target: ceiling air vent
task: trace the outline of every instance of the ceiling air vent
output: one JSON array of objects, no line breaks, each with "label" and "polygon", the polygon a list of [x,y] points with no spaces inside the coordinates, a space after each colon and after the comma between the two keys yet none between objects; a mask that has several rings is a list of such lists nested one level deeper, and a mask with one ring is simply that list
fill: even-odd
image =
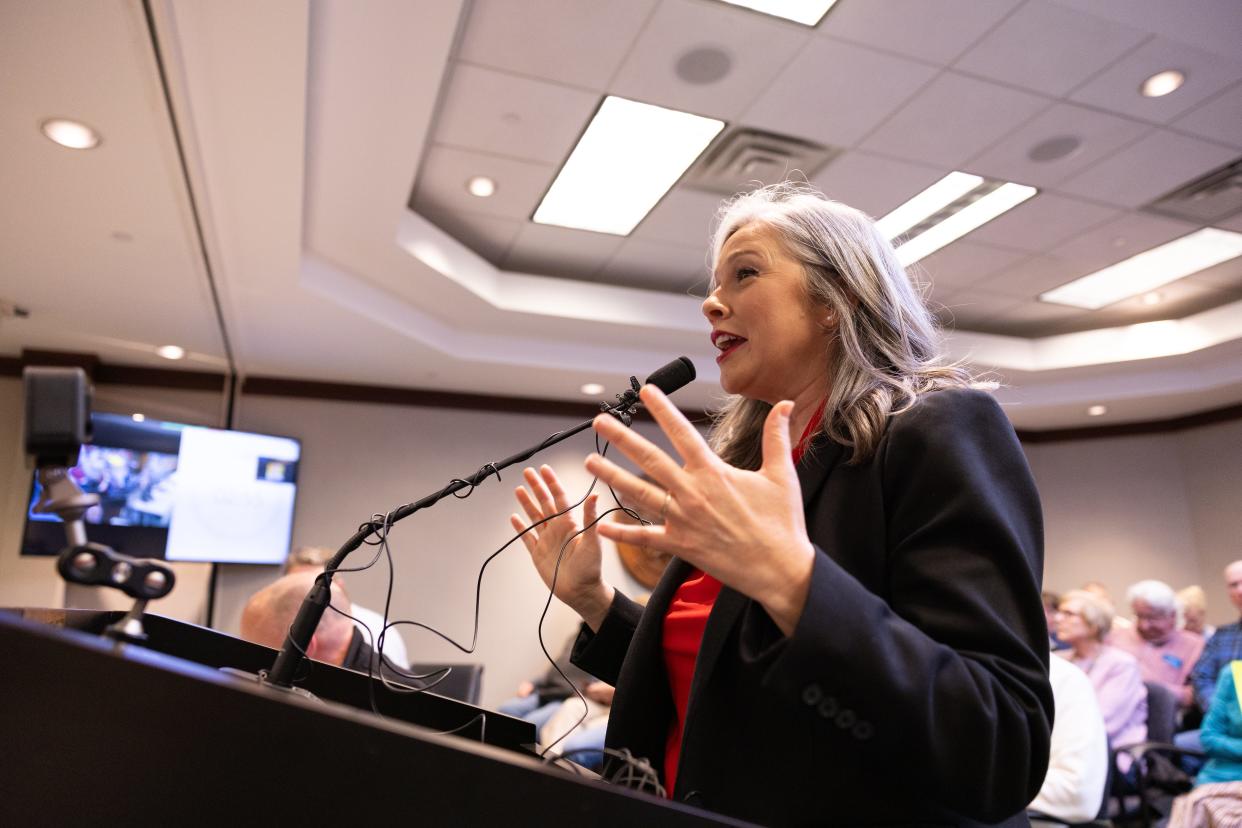
[{"label": "ceiling air vent", "polygon": [[728,196],[753,187],[756,183],[771,184],[791,178],[810,178],[831,159],[840,153],[839,149],[816,144],[805,140],[749,128],[735,128],[722,134],[687,173],[683,183],[687,186]]},{"label": "ceiling air vent", "polygon": [[1146,206],[1145,210],[1166,216],[1182,219],[1201,224],[1215,224],[1242,211],[1242,158],[1200,178],[1168,194]]}]

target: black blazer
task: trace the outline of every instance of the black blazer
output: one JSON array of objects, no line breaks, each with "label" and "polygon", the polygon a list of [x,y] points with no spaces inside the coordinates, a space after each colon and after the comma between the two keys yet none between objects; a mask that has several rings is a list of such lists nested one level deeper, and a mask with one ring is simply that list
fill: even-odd
[{"label": "black blazer", "polygon": [[[1039,790],[1046,772],[1053,704],[1047,673],[1047,633],[1041,604],[1042,522],[1037,491],[1012,426],[990,395],[968,389],[929,393],[911,409],[892,418],[871,460],[851,467],[842,446],[818,440],[798,465],[808,532],[817,552],[806,607],[792,636],[785,639],[759,604],[725,587],[709,616],[693,679],[674,799],[768,825],[1026,825],[1025,808]],[[597,634],[584,627],[575,647],[574,662],[617,688],[606,743],[649,758],[662,777],[666,738],[674,711],[662,654],[662,622],[672,596],[691,568],[675,558],[647,603],[647,612],[619,593]]]}]

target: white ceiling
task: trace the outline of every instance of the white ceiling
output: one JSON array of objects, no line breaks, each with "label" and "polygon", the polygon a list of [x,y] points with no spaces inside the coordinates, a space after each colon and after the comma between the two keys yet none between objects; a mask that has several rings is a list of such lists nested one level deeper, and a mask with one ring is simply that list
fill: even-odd
[{"label": "white ceiling", "polygon": [[[89,351],[113,362],[162,366],[154,347],[175,342],[191,351],[186,367],[221,370],[229,360],[212,297],[212,275],[234,364],[240,373],[567,399],[589,380],[615,388],[684,352],[696,361],[702,379],[677,395],[689,407],[709,406],[719,392],[711,349],[697,311],[709,224],[719,197],[679,184],[627,238],[535,225],[528,218],[606,92],[832,145],[843,152],[810,179],[830,195],[879,217],[954,168],[1039,186],[1040,195],[923,261],[917,268],[951,332],[950,349],[992,370],[1005,384],[998,393],[1018,426],[1040,428],[1173,416],[1242,401],[1242,259],[1178,281],[1155,308],[1129,301],[1091,312],[1036,302],[1037,293],[1202,226],[1143,212],[1144,204],[1242,154],[1242,7],[1234,0],[1173,4],[1153,0],[841,0],[815,30],[709,0],[422,0],[418,2],[150,0],[164,79],[140,1],[21,0],[0,5],[0,72],[8,83],[1,110],[0,299],[29,309],[29,319],[0,318],[0,355],[32,348]],[[37,130],[52,115],[86,120],[105,136],[100,148],[82,153],[53,146]],[[724,51],[733,67],[719,82],[699,86],[677,77],[677,59],[702,46]],[[1185,70],[1189,82],[1167,98],[1143,99],[1135,91],[1146,75],[1171,66]],[[1078,153],[1047,164],[1029,160],[1030,147],[1060,134],[1082,139]],[[496,197],[474,199],[463,183],[478,173],[497,179]],[[1109,403],[1109,416],[1087,420],[1084,408]],[[1242,231],[1237,216],[1217,226]]]}]

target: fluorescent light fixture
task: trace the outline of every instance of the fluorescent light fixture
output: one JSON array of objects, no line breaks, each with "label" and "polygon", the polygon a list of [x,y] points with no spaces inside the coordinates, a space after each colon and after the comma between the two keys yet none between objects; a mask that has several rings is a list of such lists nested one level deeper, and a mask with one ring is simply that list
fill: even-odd
[{"label": "fluorescent light fixture", "polygon": [[810,26],[816,26],[837,0],[722,0],[730,4],[747,8],[766,14]]},{"label": "fluorescent light fixture", "polygon": [[1160,97],[1174,92],[1184,84],[1186,78],[1184,74],[1177,70],[1166,70],[1153,75],[1145,80],[1140,87],[1140,93],[1146,97]]},{"label": "fluorescent light fixture", "polygon": [[160,356],[166,359],[173,360],[179,360],[185,357],[186,353],[184,349],[179,346],[173,345],[166,345],[158,348],[156,352]]},{"label": "fluorescent light fixture", "polygon": [[1131,257],[1108,267],[1077,279],[1040,295],[1041,301],[1095,310],[1123,299],[1152,291],[1186,276],[1242,255],[1242,233],[1206,228]]},{"label": "fluorescent light fixture", "polygon": [[985,182],[982,177],[961,172],[955,170],[886,215],[876,222],[876,226],[885,237],[891,241],[906,231],[922,222]]},{"label": "fluorescent light fixture", "polygon": [[82,123],[66,119],[47,119],[41,125],[41,129],[48,138],[58,144],[73,149],[89,149],[98,146],[101,141],[99,134],[92,128]]},{"label": "fluorescent light fixture", "polygon": [[1033,187],[1011,183],[1006,183],[897,247],[896,251],[899,262],[904,266],[909,266],[970,232],[1035,195],[1039,191]]},{"label": "fluorescent light fixture", "polygon": [[1096,417],[1101,416],[1107,413],[1107,406],[1096,404],[1098,405],[1093,405],[1087,408],[1086,412],[1088,416]]},{"label": "fluorescent light fixture", "polygon": [[534,222],[616,235],[628,235],[724,127],[725,122],[609,95],[603,102],[532,217]]},{"label": "fluorescent light fixture", "polygon": [[1000,382],[995,380],[980,380],[969,383],[969,387],[973,389],[989,392],[997,391],[1000,387]]},{"label": "fluorescent light fixture", "polygon": [[581,386],[580,390],[584,395],[593,396],[601,394],[605,391],[605,386],[598,383],[587,383]]},{"label": "fluorescent light fixture", "polygon": [[496,191],[496,182],[491,178],[484,176],[474,176],[468,180],[466,186],[467,190],[471,195],[482,198],[486,198],[492,196]]}]

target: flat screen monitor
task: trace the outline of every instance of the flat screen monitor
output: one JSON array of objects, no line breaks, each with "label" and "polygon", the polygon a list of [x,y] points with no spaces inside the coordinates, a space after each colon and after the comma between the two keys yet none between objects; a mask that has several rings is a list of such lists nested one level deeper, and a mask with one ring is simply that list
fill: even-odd
[{"label": "flat screen monitor", "polygon": [[[108,545],[124,555],[180,561],[261,564],[281,564],[288,554],[295,506],[300,442],[293,438],[148,420],[138,421],[126,416],[98,413],[92,415],[93,442],[82,446],[78,464],[69,471],[84,492],[98,494],[101,501],[84,515],[88,540]],[[56,555],[67,543],[60,517],[32,511],[41,493],[37,480],[33,482],[22,546],[22,555]]]}]

